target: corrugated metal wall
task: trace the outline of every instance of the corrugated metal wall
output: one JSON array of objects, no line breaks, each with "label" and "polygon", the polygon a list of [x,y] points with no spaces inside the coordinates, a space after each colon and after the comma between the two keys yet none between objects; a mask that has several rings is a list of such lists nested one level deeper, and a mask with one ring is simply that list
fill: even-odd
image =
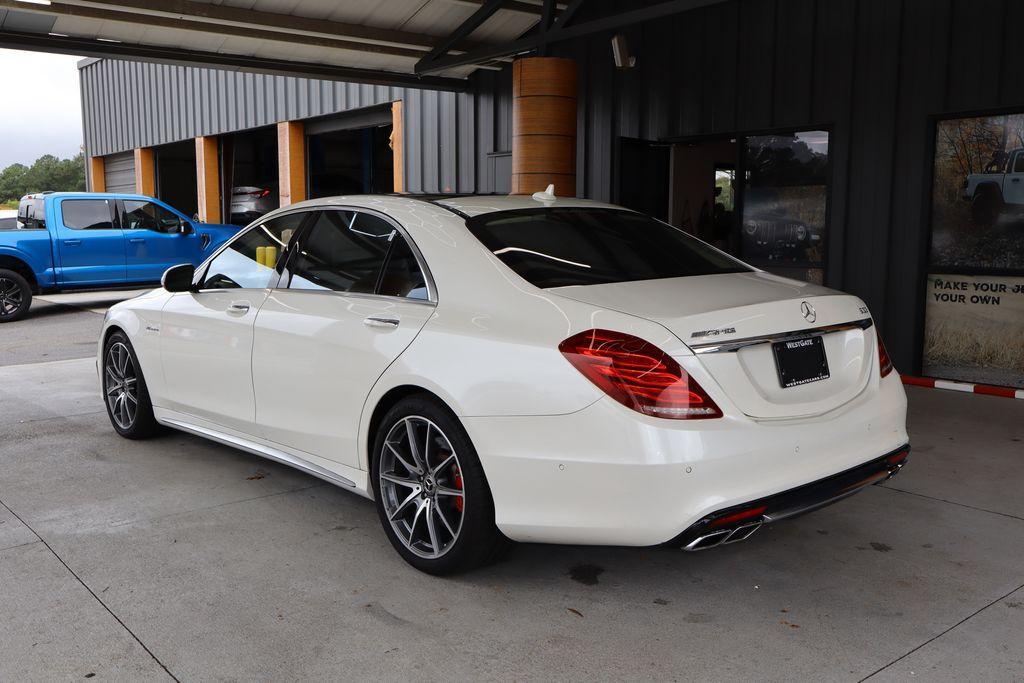
[{"label": "corrugated metal wall", "polygon": [[490,173],[480,177],[481,162],[502,143],[508,152],[507,142],[496,140],[477,149],[487,135],[478,134],[478,124],[484,131],[507,126],[504,120],[497,126],[490,122],[491,111],[480,112],[479,99],[473,92],[458,93],[354,84],[218,70],[114,60],[98,60],[81,68],[85,147],[88,155],[106,155],[203,136],[233,132],[277,123],[340,113],[399,100],[405,101],[406,126],[405,165],[406,191],[416,193],[508,191],[508,186],[496,186]]},{"label": "corrugated metal wall", "polygon": [[104,159],[104,174],[105,188],[106,192],[123,193],[134,193],[136,189],[135,180],[134,152],[130,151],[115,154],[108,156]]},{"label": "corrugated metal wall", "polygon": [[[622,30],[638,63],[633,70],[615,70],[609,41],[613,31],[556,47],[558,55],[574,57],[581,68],[577,163],[579,196],[615,201],[618,189],[617,146],[619,136],[654,140],[788,128],[829,128],[832,170],[827,283],[860,296],[870,305],[900,370],[917,372],[923,332],[925,265],[935,115],[1024,106],[1024,63],[1018,57],[1013,38],[1024,21],[1024,3],[1012,0],[734,0]],[[590,10],[635,9],[637,2],[597,2]]]}]

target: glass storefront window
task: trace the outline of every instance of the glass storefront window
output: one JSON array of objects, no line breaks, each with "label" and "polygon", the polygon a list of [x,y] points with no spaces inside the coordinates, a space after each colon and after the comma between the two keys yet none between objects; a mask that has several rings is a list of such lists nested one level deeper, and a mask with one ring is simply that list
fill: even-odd
[{"label": "glass storefront window", "polygon": [[927,376],[1024,388],[1024,113],[941,120],[936,125],[931,212],[931,240],[926,291],[926,320],[922,370]]},{"label": "glass storefront window", "polygon": [[827,131],[804,131],[795,133],[752,136],[743,139],[743,156],[744,177],[739,255],[744,260],[781,275],[821,282],[825,258],[825,243],[828,188],[828,157],[829,135]]}]

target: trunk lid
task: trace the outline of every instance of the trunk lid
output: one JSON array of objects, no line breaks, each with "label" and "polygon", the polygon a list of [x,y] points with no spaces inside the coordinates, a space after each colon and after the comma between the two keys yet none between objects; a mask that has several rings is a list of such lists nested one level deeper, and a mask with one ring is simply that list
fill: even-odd
[{"label": "trunk lid", "polygon": [[[855,398],[867,385],[877,361],[875,329],[864,325],[844,326],[871,318],[861,299],[811,284],[795,281],[760,272],[753,272],[556,288],[547,291],[585,303],[649,319],[663,325],[694,350],[697,359],[742,412],[757,419],[784,419],[818,415],[834,409]],[[798,337],[821,336],[829,371],[829,378],[786,388],[782,386],[771,341],[757,340],[816,329],[815,333]],[[805,301],[814,312],[806,312]]]}]

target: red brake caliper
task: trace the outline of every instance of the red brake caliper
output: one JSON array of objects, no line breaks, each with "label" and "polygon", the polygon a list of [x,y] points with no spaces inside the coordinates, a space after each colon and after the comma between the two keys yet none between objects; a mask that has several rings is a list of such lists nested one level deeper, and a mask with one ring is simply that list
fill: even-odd
[{"label": "red brake caliper", "polygon": [[[453,476],[455,488],[461,491],[463,490],[463,482],[460,470],[456,469]],[[462,512],[464,507],[464,499],[461,497],[456,497],[454,501],[455,508],[460,512]]]}]

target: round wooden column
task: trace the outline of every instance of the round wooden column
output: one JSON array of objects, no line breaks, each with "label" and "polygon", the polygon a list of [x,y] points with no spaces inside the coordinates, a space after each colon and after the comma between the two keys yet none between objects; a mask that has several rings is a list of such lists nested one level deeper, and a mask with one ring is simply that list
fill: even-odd
[{"label": "round wooden column", "polygon": [[513,65],[513,106],[512,171],[511,194],[531,194],[545,189],[548,184],[554,184],[556,196],[571,197],[576,196],[576,143],[577,71],[575,62],[570,59],[546,57],[529,57],[516,60]]}]

